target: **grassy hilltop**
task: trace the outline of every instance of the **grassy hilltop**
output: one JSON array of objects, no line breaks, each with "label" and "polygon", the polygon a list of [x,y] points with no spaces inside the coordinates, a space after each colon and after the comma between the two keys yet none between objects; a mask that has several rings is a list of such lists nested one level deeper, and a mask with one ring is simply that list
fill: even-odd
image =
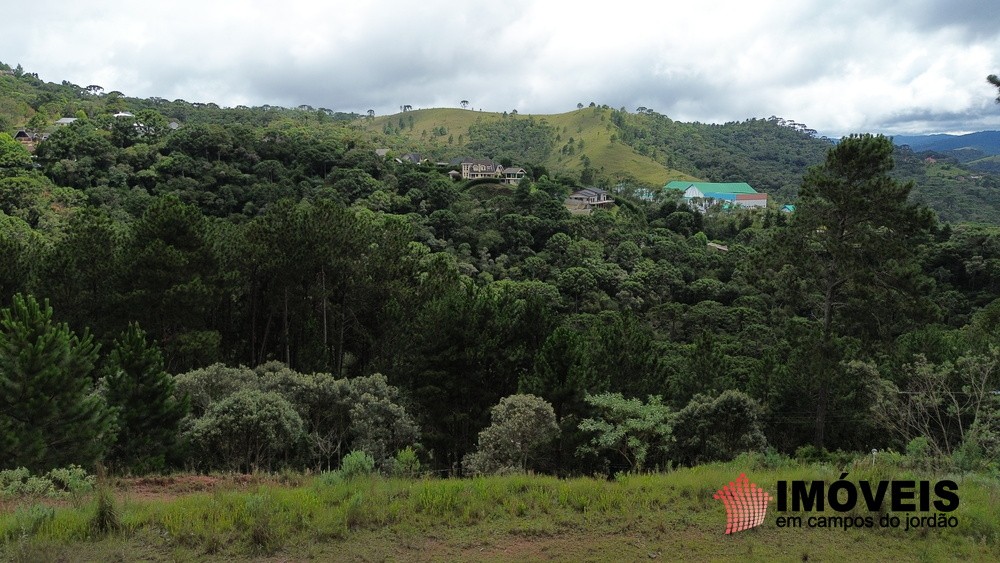
[{"label": "grassy hilltop", "polygon": [[[416,151],[447,160],[459,156],[474,156],[469,149],[472,136],[469,129],[479,124],[497,123],[506,120],[532,120],[550,127],[554,134],[548,158],[540,162],[514,164],[541,165],[551,172],[578,175],[584,168],[584,156],[588,158],[597,173],[609,178],[629,178],[645,184],[660,186],[671,180],[697,179],[696,177],[668,166],[650,157],[641,155],[628,145],[620,141],[620,130],[611,120],[612,109],[597,107],[580,109],[562,114],[544,115],[517,115],[450,108],[423,109],[363,120],[364,129],[374,134],[383,133],[386,144],[400,152]],[[572,137],[573,149],[572,155],[560,150],[570,143]],[[385,134],[387,127],[392,131]]]}]

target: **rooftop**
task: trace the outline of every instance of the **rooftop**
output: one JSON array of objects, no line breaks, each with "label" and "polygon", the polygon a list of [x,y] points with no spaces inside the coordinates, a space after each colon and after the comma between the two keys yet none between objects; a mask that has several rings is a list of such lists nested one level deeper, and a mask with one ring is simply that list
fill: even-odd
[{"label": "rooftop", "polygon": [[684,191],[693,186],[703,193],[748,194],[754,194],[759,193],[746,182],[734,183],[689,182],[685,181],[672,181],[665,185],[665,189],[674,189]]}]

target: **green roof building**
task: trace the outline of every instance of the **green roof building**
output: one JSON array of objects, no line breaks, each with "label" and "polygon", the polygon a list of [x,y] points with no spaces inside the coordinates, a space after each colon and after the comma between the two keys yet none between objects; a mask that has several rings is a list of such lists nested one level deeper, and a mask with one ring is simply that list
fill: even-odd
[{"label": "green roof building", "polygon": [[746,183],[719,183],[701,182],[671,181],[664,188],[683,192],[683,198],[696,207],[706,210],[715,203],[721,203],[724,207],[733,205],[749,208],[765,208],[767,203],[767,193],[759,193]]}]

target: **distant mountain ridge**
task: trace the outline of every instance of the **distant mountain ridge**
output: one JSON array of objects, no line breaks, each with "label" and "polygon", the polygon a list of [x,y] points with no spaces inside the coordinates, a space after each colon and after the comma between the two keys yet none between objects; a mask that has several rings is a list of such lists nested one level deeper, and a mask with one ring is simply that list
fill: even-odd
[{"label": "distant mountain ridge", "polygon": [[931,151],[945,152],[958,151],[977,151],[983,154],[979,156],[991,156],[1000,155],[1000,131],[984,131],[960,135],[940,134],[909,136],[901,135],[892,137],[894,142],[898,146],[908,145],[914,152]]}]

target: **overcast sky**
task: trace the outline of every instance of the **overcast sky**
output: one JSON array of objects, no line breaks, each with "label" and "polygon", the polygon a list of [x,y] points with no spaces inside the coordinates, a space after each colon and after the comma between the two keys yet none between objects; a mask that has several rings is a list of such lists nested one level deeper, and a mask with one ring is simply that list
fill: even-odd
[{"label": "overcast sky", "polygon": [[0,61],[38,73],[43,80],[100,86],[130,95],[234,105],[308,105],[342,111],[394,113],[405,103],[417,108],[456,107],[465,99],[475,109],[540,114],[562,113],[593,102],[633,111],[641,105],[680,121],[725,122],[775,115],[804,124],[834,138],[853,132],[912,133],[955,132],[1000,129],[1000,106],[985,76],[1000,72],[1000,4],[994,0],[810,1],[703,0],[687,3],[626,0],[565,2],[526,0],[444,2],[440,1],[173,0],[169,2],[109,0],[4,1],[0,23]]}]

